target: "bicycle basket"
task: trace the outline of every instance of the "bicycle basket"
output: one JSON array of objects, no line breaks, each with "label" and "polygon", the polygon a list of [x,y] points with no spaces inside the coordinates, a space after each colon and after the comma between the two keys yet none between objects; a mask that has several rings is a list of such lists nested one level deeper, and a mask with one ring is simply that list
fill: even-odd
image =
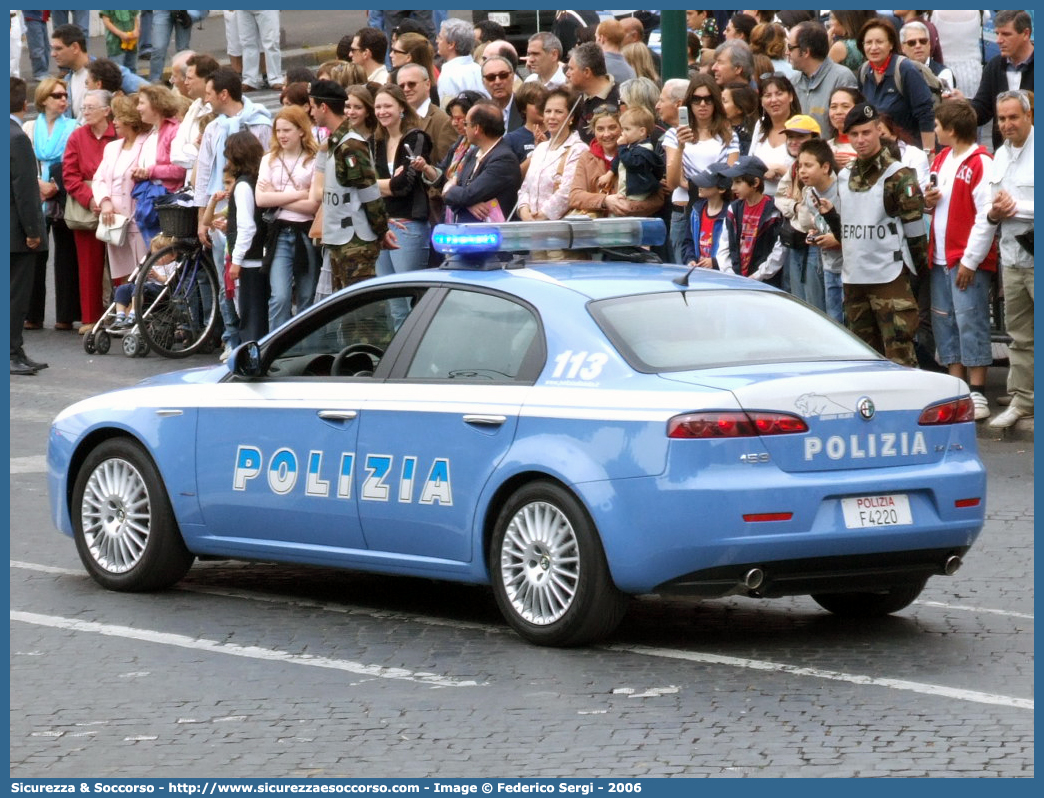
[{"label": "bicycle basket", "polygon": [[175,205],[162,205],[156,205],[161,230],[164,235],[176,238],[194,238],[197,232],[198,218],[198,209],[194,207],[187,207]]}]

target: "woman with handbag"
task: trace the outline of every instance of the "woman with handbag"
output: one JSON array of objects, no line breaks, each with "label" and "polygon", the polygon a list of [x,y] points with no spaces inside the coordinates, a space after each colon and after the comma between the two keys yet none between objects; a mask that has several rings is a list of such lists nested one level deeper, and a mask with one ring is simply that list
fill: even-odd
[{"label": "woman with handbag", "polygon": [[81,110],[84,121],[69,137],[62,163],[62,171],[65,187],[68,194],[64,212],[66,224],[73,232],[75,242],[79,276],[81,335],[89,332],[103,313],[103,279],[105,264],[105,245],[95,237],[100,210],[92,191],[92,183],[107,144],[116,140],[115,129],[111,121],[111,94],[104,90],[89,90],[84,95]]},{"label": "woman with handbag", "polygon": [[115,132],[119,138],[105,146],[102,161],[95,174],[92,189],[95,201],[100,210],[98,237],[106,242],[110,276],[113,287],[118,286],[130,276],[149,251],[133,215],[134,209],[132,172],[141,162],[142,148],[145,142],[144,134],[150,127],[143,122],[137,108],[137,96],[116,96],[112,101]]},{"label": "woman with handbag", "polygon": [[428,264],[430,232],[428,195],[419,171],[413,164],[413,158],[430,159],[433,146],[432,140],[423,129],[423,123],[407,100],[401,88],[390,84],[382,87],[373,98],[378,126],[372,140],[378,186],[390,219],[397,221],[396,230],[399,246],[397,250],[381,250],[376,266],[378,276],[424,269]]},{"label": "woman with handbag", "polygon": [[180,126],[178,116],[179,104],[175,93],[164,86],[146,85],[139,90],[137,97],[137,110],[143,124],[151,127],[143,141],[139,162],[131,175],[136,184],[131,191],[135,199],[135,221],[144,238],[146,246],[159,232],[159,220],[153,204],[156,197],[179,190],[185,184],[186,169],[171,162],[171,149],[173,140]]},{"label": "woman with handbag", "polygon": [[[69,139],[77,126],[73,119],[64,115],[69,105],[67,88],[63,80],[47,77],[38,84],[35,93],[35,104],[39,114],[36,119],[26,122],[23,129],[32,142],[38,164],[41,199],[44,203],[44,216],[53,241],[50,251],[54,253],[55,330],[71,330],[74,320],[80,316],[79,290],[74,238],[64,220],[64,204],[67,197],[62,179],[62,159]],[[40,329],[43,323],[46,300],[46,276],[48,251],[38,252],[34,272],[34,281],[28,314],[24,325],[25,329]]]},{"label": "woman with handbag", "polygon": [[310,306],[314,300],[321,261],[308,233],[320,204],[310,198],[310,188],[315,172],[315,161],[318,145],[311,132],[312,123],[307,113],[299,106],[288,106],[276,113],[270,150],[261,161],[255,193],[256,205],[264,210],[267,232],[262,268],[267,269],[270,285],[268,308],[269,329],[273,329],[291,318],[294,304],[299,312]]}]

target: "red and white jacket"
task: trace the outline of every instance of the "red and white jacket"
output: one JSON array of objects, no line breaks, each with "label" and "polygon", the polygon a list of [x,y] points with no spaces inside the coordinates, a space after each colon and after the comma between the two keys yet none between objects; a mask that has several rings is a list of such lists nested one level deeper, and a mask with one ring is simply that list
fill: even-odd
[{"label": "red and white jacket", "polygon": [[955,268],[959,263],[971,270],[997,271],[996,226],[989,223],[986,217],[992,202],[992,193],[988,178],[992,159],[984,146],[971,147],[955,160],[951,148],[947,147],[935,157],[930,170],[939,176],[939,188],[945,198],[932,210],[933,218],[929,238],[929,266],[937,265],[937,242],[941,239],[944,243],[946,268]]}]

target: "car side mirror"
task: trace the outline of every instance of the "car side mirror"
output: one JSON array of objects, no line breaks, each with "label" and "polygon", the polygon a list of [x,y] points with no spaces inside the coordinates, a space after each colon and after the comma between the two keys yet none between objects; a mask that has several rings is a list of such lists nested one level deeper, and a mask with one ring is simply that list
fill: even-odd
[{"label": "car side mirror", "polygon": [[237,376],[253,379],[261,375],[261,365],[260,348],[257,342],[251,341],[236,348],[229,359],[230,370]]}]

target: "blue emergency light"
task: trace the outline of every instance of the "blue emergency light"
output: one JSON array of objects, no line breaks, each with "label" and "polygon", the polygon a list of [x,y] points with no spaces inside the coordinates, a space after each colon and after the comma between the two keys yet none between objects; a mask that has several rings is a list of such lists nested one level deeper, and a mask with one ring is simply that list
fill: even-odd
[{"label": "blue emergency light", "polygon": [[587,217],[569,217],[556,221],[455,224],[438,224],[432,233],[432,244],[437,252],[466,259],[501,253],[557,249],[565,250],[649,246],[662,245],[666,238],[666,227],[662,219],[625,217],[602,219],[591,219]]}]

